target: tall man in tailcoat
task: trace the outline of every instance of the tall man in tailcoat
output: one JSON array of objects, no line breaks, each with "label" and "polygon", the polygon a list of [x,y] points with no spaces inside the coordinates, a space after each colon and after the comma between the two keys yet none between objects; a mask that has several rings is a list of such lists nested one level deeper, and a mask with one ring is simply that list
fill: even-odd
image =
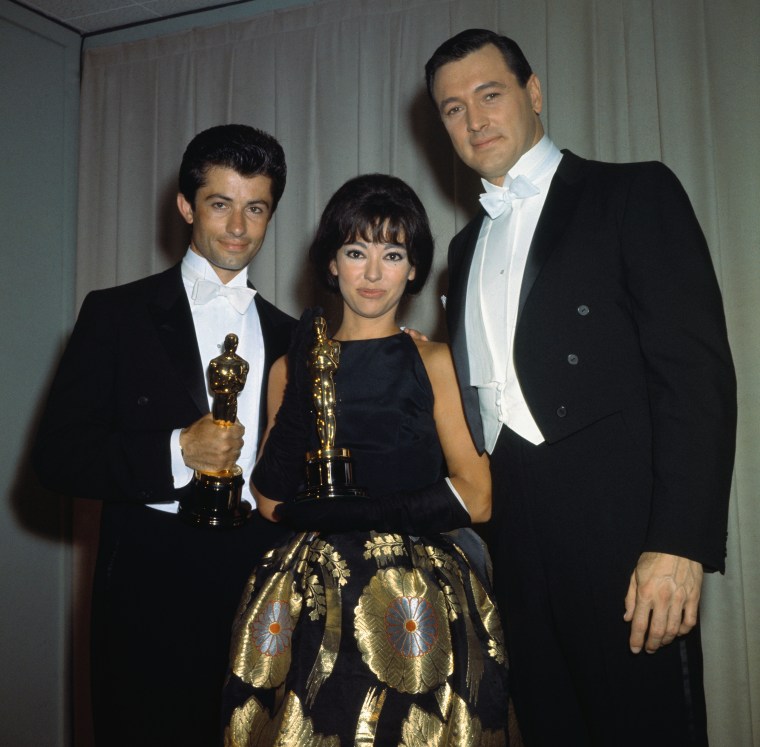
[{"label": "tall man in tailcoat", "polygon": [[[287,350],[293,320],[261,297],[247,280],[247,267],[259,250],[285,185],[286,167],[281,145],[266,133],[245,125],[222,125],[199,133],[187,147],[180,167],[178,209],[192,228],[191,244],[182,262],[165,272],[119,287],[90,293],[85,300],[52,387],[35,448],[35,465],[44,484],[60,493],[103,501],[100,539],[93,594],[93,688],[97,745],[175,745],[207,747],[218,742],[221,686],[225,675],[231,624],[247,575],[262,553],[276,543],[282,530],[254,514],[242,528],[217,530],[192,526],[177,516],[178,503],[188,490],[194,470],[216,471],[240,464],[248,481],[265,418],[265,393],[270,364]],[[238,334],[238,354],[251,365],[246,385],[238,399],[238,421],[227,427],[215,423],[210,413],[211,397],[205,374],[210,360],[220,354],[226,334]]]},{"label": "tall man in tailcoat", "polygon": [[703,571],[724,571],[728,499],[735,446],[735,379],[719,291],[705,241],[688,199],[675,176],[660,163],[614,165],[586,160],[557,148],[543,132],[541,83],[512,39],[474,28],[443,42],[426,65],[428,90],[459,157],[484,179],[483,210],[450,242],[447,311],[450,338],[470,428],[477,447],[492,454],[494,513],[491,530],[496,586],[507,633],[513,698],[526,745],[703,745],[707,743],[698,608]]}]

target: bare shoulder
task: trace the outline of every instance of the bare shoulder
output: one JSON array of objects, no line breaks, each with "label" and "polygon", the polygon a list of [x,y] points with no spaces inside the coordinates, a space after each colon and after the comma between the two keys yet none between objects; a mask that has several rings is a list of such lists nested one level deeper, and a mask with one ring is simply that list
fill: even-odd
[{"label": "bare shoulder", "polygon": [[267,405],[270,413],[275,413],[279,407],[282,400],[284,391],[288,378],[287,356],[283,356],[274,361],[270,368],[267,395]]},{"label": "bare shoulder", "polygon": [[445,380],[453,376],[454,372],[453,362],[450,349],[446,343],[427,341],[422,341],[414,340],[426,370],[433,384],[437,381]]},{"label": "bare shoulder", "polygon": [[277,377],[283,379],[283,380],[287,378],[287,356],[283,355],[274,361],[270,369],[270,377]]}]

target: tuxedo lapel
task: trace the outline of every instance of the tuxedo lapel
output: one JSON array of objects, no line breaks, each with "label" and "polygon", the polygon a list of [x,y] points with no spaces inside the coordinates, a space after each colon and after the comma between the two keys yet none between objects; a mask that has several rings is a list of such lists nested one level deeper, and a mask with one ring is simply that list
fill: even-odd
[{"label": "tuxedo lapel", "polygon": [[582,191],[580,185],[576,183],[580,178],[583,160],[568,151],[563,150],[563,157],[553,179],[532,240],[525,266],[518,305],[517,322],[518,326],[525,303],[542,268],[556,246],[561,235],[575,210]]},{"label": "tuxedo lapel", "polygon": [[[254,301],[259,319],[264,347],[264,355],[263,368],[265,376],[274,360],[273,355],[273,338],[275,334],[273,321],[268,313],[267,304],[257,291]],[[255,289],[252,283],[248,280],[248,287]]]},{"label": "tuxedo lapel", "polygon": [[465,325],[465,306],[467,299],[467,288],[470,269],[482,221],[486,213],[481,210],[478,214],[455,239],[456,245],[452,247],[449,259],[449,294],[446,305],[450,335],[452,339],[466,340]]},{"label": "tuxedo lapel", "polygon": [[[286,353],[289,347],[291,331],[294,327],[295,321],[263,298],[258,292],[254,298],[261,328],[264,345],[264,354],[260,409],[259,439],[263,433],[267,422],[268,376],[272,363],[278,358]],[[254,288],[249,281],[249,287]]]},{"label": "tuxedo lapel", "polygon": [[486,212],[480,210],[478,214],[453,241],[449,256],[449,294],[446,305],[447,319],[452,355],[460,384],[460,388],[465,414],[476,447],[481,454],[484,449],[484,440],[477,389],[470,385],[469,364],[465,322],[465,310],[469,273],[482,222]]},{"label": "tuxedo lapel", "polygon": [[205,367],[201,360],[191,312],[182,282],[180,264],[156,278],[156,292],[149,300],[149,314],[154,325],[157,336],[164,347],[178,380],[183,383],[201,413],[209,412],[208,399],[204,375]]}]

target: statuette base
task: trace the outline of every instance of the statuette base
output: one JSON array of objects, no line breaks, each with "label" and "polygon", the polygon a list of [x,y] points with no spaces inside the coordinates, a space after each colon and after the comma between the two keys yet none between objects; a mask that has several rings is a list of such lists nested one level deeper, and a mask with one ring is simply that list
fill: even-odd
[{"label": "statuette base", "polygon": [[306,457],[307,488],[297,495],[297,500],[321,498],[333,498],[347,496],[366,497],[366,491],[362,488],[355,486],[353,479],[353,466],[349,450],[344,448],[335,448],[326,450],[319,449],[308,453]]},{"label": "statuette base", "polygon": [[213,528],[234,528],[244,525],[251,513],[251,504],[241,498],[244,482],[241,468],[236,465],[233,469],[215,473],[195,472],[191,493],[180,502],[179,515],[182,519],[195,526],[203,526]]}]

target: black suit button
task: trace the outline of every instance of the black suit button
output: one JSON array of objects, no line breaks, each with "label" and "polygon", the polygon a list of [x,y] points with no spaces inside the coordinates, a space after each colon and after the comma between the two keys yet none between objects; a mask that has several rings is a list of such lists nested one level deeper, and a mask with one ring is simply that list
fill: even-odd
[{"label": "black suit button", "polygon": [[147,405],[149,401],[148,397],[142,395],[138,397],[137,402],[138,406],[142,406]]},{"label": "black suit button", "polygon": [[590,310],[588,306],[584,304],[581,304],[577,309],[578,314],[582,315],[580,316],[585,316],[589,314]]},{"label": "black suit button", "polygon": [[564,405],[557,408],[556,413],[558,417],[563,418],[566,416],[567,412],[566,408]]},{"label": "black suit button", "polygon": [[577,365],[579,361],[578,355],[574,354],[570,354],[567,356],[567,360],[570,365]]}]

